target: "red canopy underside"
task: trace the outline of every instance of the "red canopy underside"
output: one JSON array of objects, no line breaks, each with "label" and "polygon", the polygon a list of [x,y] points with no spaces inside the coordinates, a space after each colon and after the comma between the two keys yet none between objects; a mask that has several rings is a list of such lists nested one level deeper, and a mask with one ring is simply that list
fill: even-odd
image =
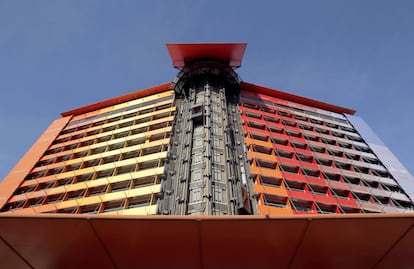
[{"label": "red canopy underside", "polygon": [[166,45],[172,60],[174,67],[178,68],[182,68],[186,63],[194,61],[196,59],[207,59],[205,58],[216,59],[227,63],[232,67],[236,68],[241,66],[241,62],[246,48],[246,43],[212,43],[208,44],[168,44]]},{"label": "red canopy underside", "polygon": [[191,217],[187,216],[111,217],[106,216],[50,215],[46,214],[26,216],[3,214],[0,217],[0,260],[1,268],[176,268],[372,268],[414,268],[414,214],[316,215],[282,217],[266,216]]}]

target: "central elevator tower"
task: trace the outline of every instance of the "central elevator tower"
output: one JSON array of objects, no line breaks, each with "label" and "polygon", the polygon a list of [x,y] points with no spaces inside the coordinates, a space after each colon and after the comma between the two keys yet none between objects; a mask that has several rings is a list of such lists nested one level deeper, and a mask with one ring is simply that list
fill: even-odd
[{"label": "central elevator tower", "polygon": [[[169,50],[174,62],[174,58],[179,52],[183,55],[179,67],[180,71],[174,82],[176,113],[166,167],[166,174],[163,183],[163,196],[159,204],[159,213],[175,215],[223,215],[254,214],[252,205],[255,201],[250,198],[252,194],[252,187],[249,175],[249,167],[247,157],[247,150],[243,142],[244,136],[239,113],[237,107],[239,103],[240,80],[232,65],[232,55],[211,58],[208,53],[218,46],[235,46],[231,44],[215,44],[211,45],[200,45],[198,51],[185,51],[185,45],[169,45]],[[229,50],[234,51],[235,47]]]}]

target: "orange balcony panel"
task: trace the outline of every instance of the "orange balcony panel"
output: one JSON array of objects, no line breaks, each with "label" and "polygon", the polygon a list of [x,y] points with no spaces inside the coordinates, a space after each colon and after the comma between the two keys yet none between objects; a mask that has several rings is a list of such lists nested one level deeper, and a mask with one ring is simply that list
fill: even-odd
[{"label": "orange balcony panel", "polygon": [[262,146],[266,147],[273,148],[272,145],[272,143],[264,141],[258,140],[253,139],[249,137],[246,137],[245,139],[245,143],[255,145]]},{"label": "orange balcony panel", "polygon": [[309,214],[315,214],[315,212],[313,211],[305,211],[297,210],[293,210],[293,214],[297,214],[299,215],[304,214],[302,215]]},{"label": "orange balcony panel", "polygon": [[274,207],[270,206],[262,205],[258,205],[258,214],[261,215],[293,215],[293,213],[292,209],[287,207],[285,208]]},{"label": "orange balcony panel", "polygon": [[265,160],[272,162],[277,162],[277,160],[276,156],[272,155],[265,154],[256,152],[249,151],[248,153],[248,157],[251,158]]},{"label": "orange balcony panel", "polygon": [[251,166],[250,170],[251,174],[256,175],[260,175],[272,177],[282,177],[282,174],[277,170],[262,168],[255,166]]},{"label": "orange balcony panel", "polygon": [[254,187],[254,191],[257,193],[263,193],[280,196],[285,197],[289,196],[288,195],[286,189],[282,186],[279,188],[275,187],[265,186],[259,184],[255,184]]}]

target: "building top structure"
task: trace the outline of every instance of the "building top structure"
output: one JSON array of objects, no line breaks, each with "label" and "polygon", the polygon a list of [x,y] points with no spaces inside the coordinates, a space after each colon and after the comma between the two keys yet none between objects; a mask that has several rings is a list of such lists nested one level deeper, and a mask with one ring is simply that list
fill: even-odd
[{"label": "building top structure", "polygon": [[168,44],[166,45],[175,68],[182,68],[188,63],[192,62],[199,59],[211,59],[218,60],[234,68],[237,68],[241,66],[242,59],[244,55],[247,44],[245,43],[211,43],[209,44]]}]

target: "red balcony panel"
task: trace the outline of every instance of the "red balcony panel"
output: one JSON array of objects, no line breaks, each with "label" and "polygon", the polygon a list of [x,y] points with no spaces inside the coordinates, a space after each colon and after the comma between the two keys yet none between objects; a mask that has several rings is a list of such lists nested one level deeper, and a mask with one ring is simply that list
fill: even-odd
[{"label": "red balcony panel", "polygon": [[337,203],[338,205],[352,208],[360,208],[360,205],[353,199],[348,199],[350,198],[346,199],[336,198]]},{"label": "red balcony panel", "polygon": [[308,201],[314,201],[314,199],[313,195],[307,192],[304,192],[292,190],[287,190],[288,197],[292,198],[297,199]]},{"label": "red balcony panel", "polygon": [[307,183],[308,182],[304,176],[302,175],[290,173],[285,172],[281,172],[281,173],[283,177],[284,178],[288,180],[295,181],[303,183]]},{"label": "red balcony panel", "polygon": [[314,200],[316,202],[326,204],[333,205],[337,205],[337,199],[333,198],[335,197],[321,195],[313,194]]},{"label": "red balcony panel", "polygon": [[301,167],[301,163],[299,163],[299,161],[291,159],[283,158],[278,158],[278,160],[279,160],[281,164],[285,164],[287,165]]},{"label": "red balcony panel", "polygon": [[363,209],[364,209],[375,212],[381,212],[380,206],[379,208],[377,204],[375,204],[371,203],[362,201],[357,201],[357,202],[362,210]]},{"label": "red balcony panel", "polygon": [[386,191],[380,189],[374,188],[370,188],[370,191],[372,195],[384,197],[389,197],[389,195],[390,193]]},{"label": "red balcony panel", "polygon": [[370,189],[364,186],[351,184],[348,186],[350,186],[350,190],[353,191],[360,193],[368,194],[370,193]]},{"label": "red balcony panel", "polygon": [[328,186],[327,182],[326,181],[326,180],[319,178],[314,177],[304,176],[307,183],[314,185],[324,186]]},{"label": "red balcony panel", "polygon": [[330,180],[326,180],[327,183],[329,187],[330,187],[334,189],[346,190],[349,191],[350,189],[350,188],[349,184],[343,182],[339,182]]}]

